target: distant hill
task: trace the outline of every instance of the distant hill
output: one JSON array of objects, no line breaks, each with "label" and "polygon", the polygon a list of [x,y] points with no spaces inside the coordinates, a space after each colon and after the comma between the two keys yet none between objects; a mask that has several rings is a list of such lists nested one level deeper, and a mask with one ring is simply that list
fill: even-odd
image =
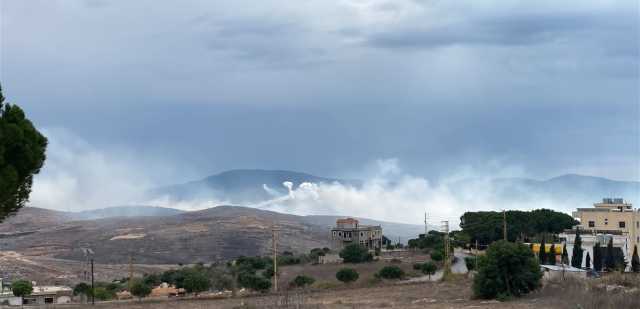
[{"label": "distant hill", "polygon": [[289,190],[283,186],[283,182],[292,182],[294,190],[303,182],[322,183],[338,183],[359,186],[361,181],[321,177],[298,172],[277,170],[243,169],[227,171],[195,181],[153,189],[149,192],[150,196],[167,196],[174,200],[214,199],[231,204],[240,205],[252,204],[273,198],[274,194],[281,195],[286,195]]},{"label": "distant hill", "polygon": [[471,179],[465,179],[448,185],[449,190],[458,196],[471,200],[478,195],[486,196],[507,208],[523,204],[531,205],[550,206],[557,210],[569,211],[579,207],[587,207],[605,197],[619,197],[637,204],[640,203],[640,182],[628,181],[620,181],[599,177],[572,174],[568,174],[546,180],[537,180],[521,178]]},{"label": "distant hill", "polygon": [[116,207],[111,207],[93,210],[89,210],[71,213],[68,213],[70,217],[77,220],[90,220],[117,217],[152,217],[176,215],[185,212],[181,210],[170,208],[151,206],[120,206]]}]

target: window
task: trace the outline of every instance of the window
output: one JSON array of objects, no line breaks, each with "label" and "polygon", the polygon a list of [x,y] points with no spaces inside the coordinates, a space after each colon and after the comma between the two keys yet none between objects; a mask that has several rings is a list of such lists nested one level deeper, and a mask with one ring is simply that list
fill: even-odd
[{"label": "window", "polygon": [[604,224],[607,225],[608,225],[608,220],[606,217],[605,220]]},{"label": "window", "polygon": [[640,228],[640,221],[637,221],[636,224],[636,228]]},{"label": "window", "polygon": [[591,228],[595,227],[595,222],[593,221],[588,221],[588,226]]},{"label": "window", "polygon": [[625,222],[624,221],[620,221],[619,224],[619,228],[625,228]]}]

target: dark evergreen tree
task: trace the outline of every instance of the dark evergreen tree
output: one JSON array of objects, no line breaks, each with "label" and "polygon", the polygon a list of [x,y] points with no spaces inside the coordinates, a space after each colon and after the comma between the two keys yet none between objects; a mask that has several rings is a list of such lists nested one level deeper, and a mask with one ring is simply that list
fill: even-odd
[{"label": "dark evergreen tree", "polygon": [[549,253],[547,254],[548,264],[552,265],[556,265],[557,254],[556,253],[555,244],[552,243]]},{"label": "dark evergreen tree", "polygon": [[586,269],[590,269],[591,267],[591,260],[589,252],[588,251],[585,259],[585,265]]},{"label": "dark evergreen tree", "polygon": [[538,257],[540,265],[548,264],[547,263],[546,244],[544,236],[543,237],[540,246]]},{"label": "dark evergreen tree", "polygon": [[576,229],[576,234],[573,247],[571,262],[571,266],[575,267],[576,268],[581,268],[582,264],[583,250],[581,246],[582,244],[579,228]]},{"label": "dark evergreen tree", "polygon": [[0,221],[13,214],[25,205],[31,192],[34,174],[38,174],[45,160],[45,151],[47,144],[47,139],[40,133],[26,116],[23,110],[16,105],[5,103],[0,86]]},{"label": "dark evergreen tree", "polygon": [[612,238],[610,238],[606,248],[605,265],[604,265],[606,270],[608,271],[612,271],[614,270],[616,266],[614,249],[613,248],[613,243]]},{"label": "dark evergreen tree", "polygon": [[595,271],[601,271],[602,269],[602,252],[599,241],[597,242],[593,248],[593,266]]},{"label": "dark evergreen tree", "polygon": [[634,245],[634,249],[631,261],[631,267],[633,272],[640,272],[640,257],[638,256],[637,245]]},{"label": "dark evergreen tree", "polygon": [[561,258],[561,264],[569,265],[568,255],[566,247],[566,242],[563,246],[563,248]]}]

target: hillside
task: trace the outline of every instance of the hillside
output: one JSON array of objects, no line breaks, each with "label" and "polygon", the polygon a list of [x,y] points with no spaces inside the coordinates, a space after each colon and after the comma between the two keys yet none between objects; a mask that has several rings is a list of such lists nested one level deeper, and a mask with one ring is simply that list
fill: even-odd
[{"label": "hillside", "polygon": [[[328,245],[328,236],[326,228],[306,222],[301,217],[241,207],[221,206],[200,211],[180,213],[176,215],[153,217],[120,217],[92,220],[76,220],[68,213],[51,211],[30,207],[24,208],[15,216],[0,225],[0,231],[5,232],[2,236],[2,250],[17,251],[24,255],[47,256],[62,259],[83,260],[82,248],[93,248],[96,261],[102,263],[126,263],[129,253],[133,254],[139,264],[169,264],[203,262],[208,263],[214,261],[232,258],[242,255],[255,255],[267,253],[271,245],[271,230],[275,223],[281,229],[280,244],[282,250],[305,252],[314,247],[323,247]],[[48,214],[40,220],[30,221],[38,214]]]},{"label": "hillside", "polygon": [[166,196],[173,200],[214,199],[218,201],[224,201],[230,204],[239,205],[251,204],[274,198],[274,194],[281,195],[287,194],[288,190],[282,183],[291,182],[295,190],[302,182],[323,183],[330,183],[337,182],[356,186],[361,183],[356,180],[347,180],[321,177],[298,172],[277,170],[243,169],[238,170],[230,170],[195,181],[153,189],[148,193],[150,197]]}]

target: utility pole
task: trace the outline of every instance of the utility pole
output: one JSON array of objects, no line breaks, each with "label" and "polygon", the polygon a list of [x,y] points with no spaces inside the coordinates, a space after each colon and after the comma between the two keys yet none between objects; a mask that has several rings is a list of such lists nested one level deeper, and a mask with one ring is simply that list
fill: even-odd
[{"label": "utility pole", "polygon": [[507,227],[506,216],[506,212],[503,208],[503,237],[506,242],[507,240]]},{"label": "utility pole", "polygon": [[95,292],[94,285],[94,260],[92,256],[90,263],[91,261],[91,288],[92,294],[91,292],[92,305],[95,305],[95,295],[94,290]]},{"label": "utility pole", "polygon": [[428,233],[427,217],[427,212],[425,212],[424,221],[425,235],[424,233],[425,237],[425,239]]},{"label": "utility pole", "polygon": [[278,292],[278,285],[277,287],[278,282],[277,277],[277,233],[278,230],[276,225],[272,229],[272,234],[273,264],[274,279],[273,282],[274,292]]},{"label": "utility pole", "polygon": [[441,224],[442,224],[441,229],[444,234],[444,269],[443,278],[447,278],[445,277],[450,274],[451,271],[450,266],[450,251],[449,246],[450,248],[449,239],[449,222],[447,221],[442,221]]},{"label": "utility pole", "polygon": [[476,239],[475,243],[476,249],[476,253],[474,254],[476,254],[474,259],[475,263],[475,270],[478,271],[478,240]]},{"label": "utility pole", "polygon": [[133,256],[131,252],[129,254],[128,272],[129,270],[128,287],[130,293],[133,285]]}]

